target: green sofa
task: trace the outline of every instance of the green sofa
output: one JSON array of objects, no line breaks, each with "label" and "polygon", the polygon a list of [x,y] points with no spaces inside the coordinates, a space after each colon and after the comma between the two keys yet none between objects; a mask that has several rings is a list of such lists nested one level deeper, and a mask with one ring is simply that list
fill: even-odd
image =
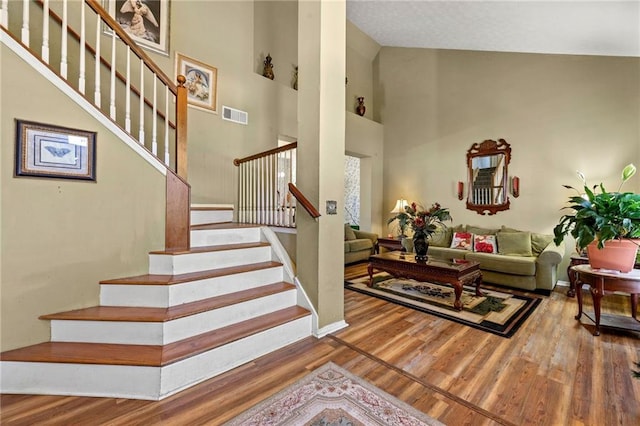
[{"label": "green sofa", "polygon": [[[541,290],[546,293],[553,290],[557,282],[557,276],[558,266],[562,261],[565,251],[564,243],[557,247],[553,242],[553,236],[526,231],[522,231],[502,226],[498,229],[491,229],[467,225],[461,225],[436,232],[430,239],[428,255],[443,258],[456,258],[476,261],[480,263],[484,282],[528,290]],[[455,248],[450,248],[454,232],[465,232],[477,235],[495,235],[498,253],[491,253],[477,252]]]},{"label": "green sofa", "polygon": [[345,224],[344,257],[344,264],[352,263],[368,259],[370,255],[374,254],[377,246],[378,234],[353,229],[347,224]]}]

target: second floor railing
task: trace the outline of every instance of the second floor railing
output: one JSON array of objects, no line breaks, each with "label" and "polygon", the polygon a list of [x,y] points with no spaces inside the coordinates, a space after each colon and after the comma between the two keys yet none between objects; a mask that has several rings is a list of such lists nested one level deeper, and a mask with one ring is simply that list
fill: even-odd
[{"label": "second floor railing", "polygon": [[238,181],[238,222],[290,228],[296,228],[296,212],[297,202],[289,190],[289,183],[295,184],[296,176],[296,161],[297,143],[293,143],[241,159],[235,159],[234,164],[239,168]]}]

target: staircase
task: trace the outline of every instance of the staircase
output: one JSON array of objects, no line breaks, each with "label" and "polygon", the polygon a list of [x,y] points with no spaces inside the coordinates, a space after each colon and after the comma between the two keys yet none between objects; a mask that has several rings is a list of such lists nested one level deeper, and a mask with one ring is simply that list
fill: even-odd
[{"label": "staircase", "polygon": [[309,311],[297,305],[300,290],[290,282],[294,279],[277,257],[262,228],[230,222],[234,211],[224,208],[197,205],[191,209],[191,249],[155,251],[149,254],[149,275],[100,281],[100,306],[41,316],[51,322],[51,341],[0,354],[0,392],[5,393],[74,395],[158,400],[311,335],[313,321]]}]

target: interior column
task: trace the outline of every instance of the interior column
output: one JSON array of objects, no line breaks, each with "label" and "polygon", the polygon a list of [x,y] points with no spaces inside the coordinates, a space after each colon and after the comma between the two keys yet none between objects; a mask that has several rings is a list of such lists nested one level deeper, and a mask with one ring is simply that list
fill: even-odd
[{"label": "interior column", "polygon": [[[299,1],[298,6],[298,59],[299,65],[298,120],[297,185],[303,193],[318,209],[322,215],[317,221],[299,208],[296,215],[297,229],[297,269],[298,277],[317,311],[320,334],[342,327],[344,323],[344,265],[343,261],[344,243],[344,205],[345,98],[346,40],[346,0],[326,1]],[[337,201],[336,214],[327,214],[327,201]]]}]

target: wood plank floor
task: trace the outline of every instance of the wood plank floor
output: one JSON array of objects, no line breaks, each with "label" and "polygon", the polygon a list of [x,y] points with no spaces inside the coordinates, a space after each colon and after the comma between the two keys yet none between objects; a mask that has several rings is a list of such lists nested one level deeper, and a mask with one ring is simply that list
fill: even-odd
[{"label": "wood plank floor", "polygon": [[[592,336],[593,326],[580,324],[573,318],[577,311],[577,299],[565,297],[566,288],[557,288],[537,309],[518,332],[509,340],[345,289],[345,314],[349,327],[322,339],[308,338],[159,402],[104,398],[14,395],[1,395],[0,400],[0,420],[2,425],[218,425],[287,386],[328,361],[332,361],[418,409],[449,425],[640,425],[640,380],[630,376],[634,361],[640,361],[640,334],[605,330],[599,337]],[[615,295],[603,298],[603,312],[630,315],[629,298]],[[361,264],[345,269],[345,276],[362,273],[365,268]],[[590,296],[585,292],[585,311],[591,308]]]}]

